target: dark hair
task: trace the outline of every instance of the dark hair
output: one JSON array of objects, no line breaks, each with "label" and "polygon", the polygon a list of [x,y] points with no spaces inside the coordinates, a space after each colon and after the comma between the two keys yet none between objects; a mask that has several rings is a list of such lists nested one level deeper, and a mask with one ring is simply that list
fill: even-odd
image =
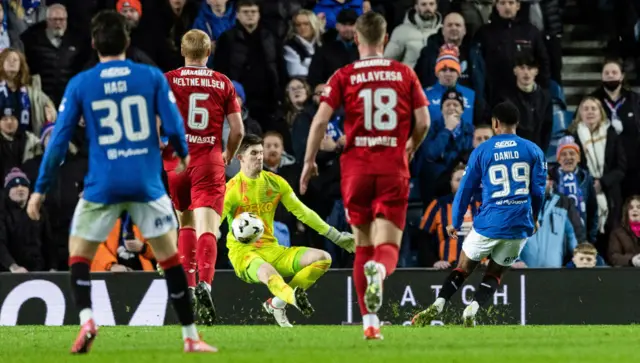
[{"label": "dark hair", "polygon": [[91,34],[95,49],[102,56],[116,56],[125,52],[129,42],[129,33],[124,16],[113,10],[103,10],[93,17],[91,24]]},{"label": "dark hair", "polygon": [[622,217],[622,226],[624,227],[628,227],[629,225],[629,212],[628,214],[631,204],[631,202],[636,201],[640,202],[640,195],[634,195],[630,197],[629,196],[625,202],[622,209],[623,212]]},{"label": "dark hair", "polygon": [[257,1],[255,0],[238,0],[236,4],[236,9],[238,10],[243,7],[250,7],[255,6],[259,7],[259,5]]},{"label": "dark hair", "polygon": [[513,126],[517,125],[520,117],[518,108],[510,101],[504,101],[494,106],[492,113],[492,117],[498,120],[502,124],[506,125]]},{"label": "dark hair", "polygon": [[488,129],[492,131],[493,133],[493,129],[491,125],[483,123],[476,126],[475,125],[475,130],[482,129]]},{"label": "dark hair", "polygon": [[515,58],[515,65],[516,67],[521,66],[526,66],[532,68],[539,68],[539,64],[538,62],[532,53],[527,51],[520,51],[516,53]]},{"label": "dark hair", "polygon": [[604,69],[605,66],[609,64],[613,64],[617,65],[623,75],[625,73],[624,70],[623,63],[622,59],[618,58],[606,58],[603,64],[601,69]]},{"label": "dark hair", "polygon": [[257,145],[261,145],[263,144],[263,140],[260,136],[253,134],[246,134],[243,138],[239,148],[237,152],[239,154],[244,153],[249,147]]}]

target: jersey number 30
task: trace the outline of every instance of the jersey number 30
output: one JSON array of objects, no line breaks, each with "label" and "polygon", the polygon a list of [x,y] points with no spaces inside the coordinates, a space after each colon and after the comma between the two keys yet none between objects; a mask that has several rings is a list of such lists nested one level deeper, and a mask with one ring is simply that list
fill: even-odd
[{"label": "jersey number 30", "polygon": [[[123,125],[124,127],[124,135],[127,140],[134,142],[146,140],[150,135],[150,122],[148,118],[147,104],[145,98],[139,95],[124,97],[120,102],[120,108],[114,100],[109,99],[91,102],[92,111],[107,110],[107,115],[99,120],[101,128],[111,128],[111,134],[107,135],[100,135],[98,139],[99,145],[109,145],[117,143],[121,141],[123,136]],[[136,131],[133,125],[132,110],[132,106],[136,106],[140,125],[140,129]],[[122,120],[122,125],[117,121],[120,117]]]},{"label": "jersey number 30", "polygon": [[514,189],[513,195],[529,195],[530,173],[530,167],[528,163],[522,162],[517,162],[512,164],[510,172],[506,165],[503,164],[493,165],[488,169],[489,176],[491,184],[495,186],[501,186],[501,190],[493,192],[491,196],[493,198],[502,198],[511,196],[511,179],[515,182],[525,183],[523,188]]},{"label": "jersey number 30", "polygon": [[359,92],[358,97],[363,99],[364,107],[364,126],[366,130],[372,130],[387,131],[394,130],[397,126],[397,115],[395,108],[397,105],[397,94],[395,90],[390,88],[382,88],[378,89],[364,89]]}]

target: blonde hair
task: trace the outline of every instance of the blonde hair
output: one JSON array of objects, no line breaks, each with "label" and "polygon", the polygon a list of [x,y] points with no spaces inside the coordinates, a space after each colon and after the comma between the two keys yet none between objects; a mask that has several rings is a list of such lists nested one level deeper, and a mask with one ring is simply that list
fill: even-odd
[{"label": "blonde hair", "polygon": [[209,56],[211,52],[211,40],[208,35],[204,32],[196,29],[192,29],[187,32],[181,39],[181,53],[183,57],[191,59],[200,59],[205,58]]},{"label": "blonde hair", "polygon": [[309,22],[314,34],[312,41],[313,44],[322,45],[321,37],[325,30],[323,25],[318,18],[315,13],[309,10],[305,9],[300,9],[297,13],[293,15],[290,21],[290,25],[289,30],[287,34],[286,39],[290,39],[294,38],[297,34],[295,31],[295,19],[299,16],[306,16]]},{"label": "blonde hair", "polygon": [[355,23],[355,29],[359,36],[359,42],[374,46],[383,43],[387,32],[387,23],[384,17],[380,14],[373,12],[369,12],[360,16]]},{"label": "blonde hair", "polygon": [[576,111],[574,120],[568,128],[568,131],[572,133],[576,133],[578,126],[582,121],[580,114],[580,110],[584,103],[591,101],[595,103],[598,108],[601,118],[600,123],[599,121],[598,127],[599,127],[606,123],[608,119],[605,111],[603,107],[601,102],[596,98],[592,96],[587,96],[581,101]]},{"label": "blonde hair", "polygon": [[596,247],[592,244],[587,242],[583,243],[581,243],[576,246],[573,252],[574,254],[575,255],[579,253],[585,254],[588,255],[597,256],[597,251]]}]

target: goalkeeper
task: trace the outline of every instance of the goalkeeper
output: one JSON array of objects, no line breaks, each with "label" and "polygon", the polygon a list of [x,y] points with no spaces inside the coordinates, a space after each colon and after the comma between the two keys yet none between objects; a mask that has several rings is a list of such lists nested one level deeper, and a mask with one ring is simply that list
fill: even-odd
[{"label": "goalkeeper", "polygon": [[[302,222],[349,252],[353,252],[355,248],[352,234],[338,231],[323,221],[317,214],[302,203],[296,196],[289,184],[280,176],[263,170],[263,141],[259,136],[246,134],[237,152],[241,167],[240,172],[227,182],[222,219],[226,217],[230,230],[227,236],[227,244],[230,260],[238,277],[247,283],[264,283],[274,296],[263,304],[264,309],[275,318],[276,322],[282,327],[291,327],[285,312],[287,304],[295,306],[307,317],[314,313],[305,291],[317,281],[331,266],[331,257],[326,251],[305,247],[285,247],[279,245],[273,233],[274,215],[279,201]],[[257,242],[246,244],[236,241],[230,229],[234,217],[244,212],[249,212],[258,216],[264,222],[264,234]],[[282,279],[292,277],[288,284]]]}]

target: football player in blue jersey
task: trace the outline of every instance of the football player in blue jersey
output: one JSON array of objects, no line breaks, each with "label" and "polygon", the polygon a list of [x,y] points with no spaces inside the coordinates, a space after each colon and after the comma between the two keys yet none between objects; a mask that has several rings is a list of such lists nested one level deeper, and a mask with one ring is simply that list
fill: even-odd
[{"label": "football player in blue jersey", "polygon": [[184,350],[188,352],[215,352],[216,348],[210,346],[200,340],[194,321],[186,279],[176,248],[176,221],[171,204],[161,180],[161,156],[156,116],[161,117],[161,129],[181,160],[178,169],[183,170],[189,164],[189,159],[183,122],[168,84],[162,72],[156,68],[125,60],[125,51],[130,41],[124,18],[115,11],[102,11],[93,18],[91,26],[92,43],[100,58],[100,64],[73,77],[68,84],[59,109],[58,119],[42,162],[35,188],[28,205],[28,214],[33,219],[39,219],[41,206],[67,151],[68,145],[80,117],[84,118],[89,146],[89,171],[85,178],[83,196],[76,208],[71,225],[69,244],[71,287],[80,318],[81,330],[71,349],[72,353],[87,353],[99,330],[92,312],[90,266],[99,244],[106,239],[119,215],[126,210],[152,247],[166,278],[169,297],[183,328]]},{"label": "football player in blue jersey", "polygon": [[518,109],[511,103],[505,102],[497,105],[493,110],[492,125],[496,135],[476,148],[471,155],[453,203],[452,224],[446,228],[451,238],[457,238],[457,232],[461,227],[464,216],[475,192],[482,187],[482,204],[473,220],[473,228],[463,242],[461,255],[457,266],[446,279],[435,302],[428,308],[413,317],[413,325],[427,325],[442,312],[446,302],[451,298],[483,259],[491,256],[483,280],[476,289],[473,302],[464,309],[463,316],[465,326],[474,326],[476,314],[479,308],[489,302],[500,283],[502,276],[517,259],[528,238],[537,231],[537,221],[542,205],[546,183],[547,167],[543,152],[537,145],[516,135],[516,130],[519,118]]}]

